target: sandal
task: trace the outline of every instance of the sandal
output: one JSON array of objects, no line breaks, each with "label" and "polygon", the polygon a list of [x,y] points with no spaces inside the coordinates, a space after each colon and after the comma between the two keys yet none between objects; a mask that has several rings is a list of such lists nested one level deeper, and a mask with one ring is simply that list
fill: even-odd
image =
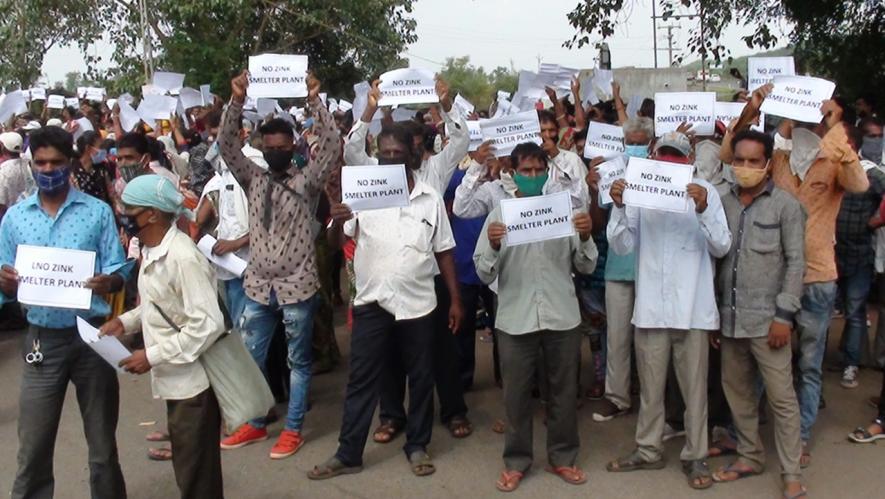
[{"label": "sandal", "polygon": [[568,467],[562,466],[558,467],[550,466],[545,469],[547,471],[558,476],[567,483],[574,485],[579,485],[587,482],[587,477],[585,472],[575,466]]},{"label": "sandal", "polygon": [[170,441],[170,435],[166,432],[159,431],[155,431],[150,433],[145,436],[146,441],[153,442],[163,442]]},{"label": "sandal", "polygon": [[710,473],[706,461],[698,459],[700,460],[682,461],[683,472],[687,475],[688,483],[691,488],[698,490],[710,488],[713,484],[713,479]]},{"label": "sandal", "polygon": [[171,448],[149,448],[147,453],[148,459],[155,461],[171,461],[173,456]]},{"label": "sandal", "polygon": [[606,466],[607,471],[612,472],[627,472],[639,470],[648,470],[661,469],[665,467],[665,463],[663,458],[655,461],[649,461],[642,457],[637,450],[628,456],[609,462]]},{"label": "sandal", "polygon": [[506,428],[506,424],[503,420],[497,419],[493,424],[491,428],[493,432],[498,434],[502,434],[505,432]]},{"label": "sandal", "polygon": [[708,451],[708,457],[711,458],[720,457],[724,456],[737,454],[737,450],[736,447],[730,447],[725,444],[726,439],[723,438],[716,441],[711,445]]},{"label": "sandal", "polygon": [[408,458],[413,474],[420,477],[424,476],[428,476],[435,473],[436,469],[429,455],[424,451],[415,451]]},{"label": "sandal", "polygon": [[312,480],[323,480],[344,474],[354,474],[362,471],[362,466],[347,466],[341,462],[338,458],[332,457],[322,464],[314,467],[313,469],[307,473],[307,477]]},{"label": "sandal", "polygon": [[800,469],[804,469],[811,465],[811,454],[807,443],[802,443],[802,450],[800,458]]},{"label": "sandal", "polygon": [[451,434],[455,438],[465,438],[471,435],[473,431],[472,425],[468,419],[464,416],[457,416],[450,421],[447,426]]},{"label": "sandal", "polygon": [[[762,472],[751,469],[738,469],[736,465],[740,464],[736,461],[728,465],[717,470],[712,476],[713,481],[718,483],[734,481],[761,474]],[[734,478],[725,478],[724,474],[735,474]]]},{"label": "sandal", "polygon": [[783,493],[783,499],[798,499],[803,497],[807,498],[808,496],[806,487],[802,487],[800,492],[797,493],[793,495],[788,495],[787,491]]},{"label": "sandal", "polygon": [[855,443],[871,443],[881,439],[885,439],[885,429],[877,422],[873,422],[874,427],[879,425],[880,433],[876,434],[871,434],[868,428],[858,427],[852,433],[848,435],[848,438]]},{"label": "sandal", "polygon": [[524,475],[522,472],[513,470],[503,470],[496,484],[496,488],[502,492],[511,492],[517,489]]},{"label": "sandal", "polygon": [[373,433],[373,438],[374,442],[384,444],[388,443],[395,439],[404,429],[391,421],[385,421],[380,424]]}]

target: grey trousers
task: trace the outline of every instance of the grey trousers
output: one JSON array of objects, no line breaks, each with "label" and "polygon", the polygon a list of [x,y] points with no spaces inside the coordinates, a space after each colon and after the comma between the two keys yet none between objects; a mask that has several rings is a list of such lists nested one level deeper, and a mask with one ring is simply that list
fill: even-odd
[{"label": "grey trousers", "polygon": [[542,357],[546,364],[546,380],[538,380],[548,385],[550,391],[547,403],[547,450],[549,464],[555,467],[575,465],[580,445],[577,422],[578,358],[575,354],[580,349],[581,337],[579,329],[564,331],[545,330],[526,334],[513,335],[498,331],[499,351],[501,363],[506,419],[505,445],[503,456],[506,469],[524,472],[531,467],[533,459],[533,414],[531,393],[538,364]]},{"label": "grey trousers", "polygon": [[69,381],[74,384],[88,446],[89,481],[92,499],[120,499],[126,497],[126,490],[119,462],[115,434],[118,421],[119,403],[118,373],[81,340],[75,328],[61,329],[48,329],[31,326],[24,343],[22,357],[31,351],[34,339],[39,339],[44,359],[41,365],[26,364],[22,359],[23,372],[19,402],[18,434],[19,438],[18,468],[11,497],[15,499],[40,499],[54,497],[53,455],[61,413]]},{"label": "grey trousers", "polygon": [[630,387],[631,373],[631,362],[634,334],[634,328],[631,322],[635,297],[635,287],[633,281],[606,281],[605,286],[606,315],[607,319],[607,348],[605,390],[605,398],[621,409],[628,409],[631,405]]},{"label": "grey trousers", "polygon": [[774,350],[767,345],[767,337],[748,339],[738,339],[722,338],[721,344],[722,360],[722,385],[732,413],[733,422],[737,432],[738,452],[740,461],[758,471],[762,471],[765,464],[765,451],[758,432],[758,395],[756,391],[757,369],[762,378],[770,408],[774,416],[775,441],[784,479],[788,481],[799,481],[801,477],[800,462],[801,450],[799,405],[793,385],[791,348],[787,346]]},{"label": "grey trousers", "polygon": [[707,414],[707,377],[709,348],[707,331],[698,330],[654,329],[637,328],[635,334],[635,344],[640,382],[640,407],[636,432],[637,447],[641,456],[648,461],[656,461],[662,458],[662,441],[665,418],[664,400],[668,366],[672,357],[677,378],[686,407],[684,416],[686,435],[686,441],[680,455],[682,461],[706,459],[708,451]]}]

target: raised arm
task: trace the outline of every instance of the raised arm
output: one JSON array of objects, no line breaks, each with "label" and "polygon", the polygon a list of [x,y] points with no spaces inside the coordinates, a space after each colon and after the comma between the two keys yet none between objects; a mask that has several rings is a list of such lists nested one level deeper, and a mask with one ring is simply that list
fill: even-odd
[{"label": "raised arm", "polygon": [[575,130],[580,131],[586,129],[587,123],[586,115],[580,93],[581,87],[580,81],[576,78],[572,78],[572,82],[571,87],[573,98],[575,102]]},{"label": "raised arm", "polygon": [[453,106],[448,84],[441,78],[437,76],[436,89],[443,112],[443,118],[446,125],[446,130],[449,138],[448,142],[439,153],[430,158],[427,167],[431,169],[437,185],[433,186],[441,192],[444,192],[457,166],[467,154],[470,141],[466,120]]},{"label": "raised arm", "polygon": [[369,126],[372,121],[377,109],[380,98],[379,80],[375,80],[372,84],[367,96],[367,104],[362,116],[355,123],[345,140],[344,147],[344,161],[346,165],[355,166],[365,165],[377,163],[377,160],[371,161],[375,158],[370,158],[366,152],[366,140],[369,130]]},{"label": "raised arm", "polygon": [[310,73],[308,79],[308,105],[315,119],[314,129],[317,135],[316,149],[317,153],[315,159],[311,161],[304,170],[309,182],[317,189],[322,189],[325,185],[327,179],[337,165],[339,154],[339,138],[333,116],[323,104],[319,96],[320,82]]},{"label": "raised arm", "polygon": [[844,123],[842,122],[843,110],[835,100],[827,100],[822,103],[821,112],[824,116],[824,123],[828,131],[821,141],[820,151],[822,155],[831,161],[839,164],[837,179],[842,188],[849,192],[860,193],[867,191],[870,186],[868,178],[860,163],[858,155],[849,143]]},{"label": "raised arm", "polygon": [[223,159],[243,189],[248,191],[252,178],[256,175],[263,173],[262,169],[243,154],[239,134],[241,123],[241,118],[248,85],[248,73],[245,69],[241,74],[234,78],[231,83],[232,95],[230,103],[222,118],[222,126],[217,139],[220,144],[220,148]]}]

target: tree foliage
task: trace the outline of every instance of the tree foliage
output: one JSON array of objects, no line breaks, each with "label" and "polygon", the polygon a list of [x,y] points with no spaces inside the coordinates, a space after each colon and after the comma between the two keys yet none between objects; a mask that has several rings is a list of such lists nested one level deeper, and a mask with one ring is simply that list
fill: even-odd
[{"label": "tree foliage", "polygon": [[497,89],[515,93],[518,83],[518,72],[514,69],[500,66],[488,73],[484,68],[472,66],[469,61],[469,55],[457,58],[447,58],[440,74],[449,84],[455,94],[459,93],[466,99],[475,105],[477,109],[487,109],[495,99]]},{"label": "tree foliage", "polygon": [[[788,36],[796,51],[796,55],[805,70],[836,80],[844,93],[856,95],[863,90],[882,93],[881,86],[874,87],[870,83],[885,80],[885,2],[878,0],[652,0],[658,2],[664,23],[672,15],[686,11],[697,14],[703,13],[701,20],[691,30],[688,42],[688,53],[695,55],[706,55],[715,65],[731,55],[730,48],[723,45],[720,38],[725,28],[735,25],[750,28],[750,33],[742,38],[748,48],[769,49],[779,41],[772,27],[784,20],[792,26]],[[581,48],[599,38],[604,39],[613,35],[616,26],[628,19],[636,0],[583,0],[566,16],[576,31],[572,38],[564,42],[564,46]]]}]

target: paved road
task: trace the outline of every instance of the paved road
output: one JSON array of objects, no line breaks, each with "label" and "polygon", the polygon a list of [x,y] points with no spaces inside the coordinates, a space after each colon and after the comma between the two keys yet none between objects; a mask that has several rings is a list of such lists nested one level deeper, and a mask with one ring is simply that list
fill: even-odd
[{"label": "paved road", "polygon": [[[312,388],[313,410],[307,415],[306,444],[296,456],[277,462],[267,458],[272,440],[222,454],[227,498],[322,498],[480,498],[501,496],[493,486],[501,465],[502,437],[489,430],[493,420],[501,415],[500,391],[491,383],[491,344],[480,343],[477,348],[479,365],[477,386],[467,397],[477,432],[467,440],[455,441],[442,426],[436,425],[430,449],[439,471],[429,478],[413,477],[399,448],[403,440],[385,446],[369,443],[366,452],[364,473],[317,483],[306,480],[306,471],[332,454],[336,446],[347,367],[316,378]],[[679,498],[780,497],[778,467],[772,444],[768,445],[769,464],[767,473],[732,484],[718,485],[703,493],[689,490],[679,469],[679,440],[669,442],[665,453],[669,464],[665,470],[618,474],[604,472],[606,461],[630,451],[636,415],[601,424],[591,421],[592,401],[580,410],[580,427],[583,446],[579,462],[589,473],[589,483],[580,487],[569,486],[543,471],[544,428],[536,418],[535,447],[538,457],[535,468],[512,497]],[[868,370],[861,372],[860,388],[848,391],[838,387],[838,373],[825,373],[825,393],[828,404],[818,422],[813,466],[805,474],[813,498],[882,498],[885,482],[881,467],[885,452],[882,446],[849,444],[844,437],[850,429],[874,416],[865,399],[878,393],[882,374]],[[145,434],[164,425],[164,403],[151,399],[148,377],[121,376],[121,409],[118,439],[123,470],[131,499],[178,497],[170,464],[147,461]],[[89,498],[86,447],[73,390],[69,390],[56,447],[55,469],[57,498]],[[21,334],[0,333],[0,376],[7,388],[0,400],[0,439],[7,449],[0,454],[0,492],[9,492],[15,471],[17,400],[19,388]],[[339,342],[347,352],[347,333],[339,329]],[[763,428],[765,442],[772,442],[770,424]],[[275,436],[280,430],[279,422],[270,428]],[[724,459],[712,459],[713,466],[723,465]]]}]

